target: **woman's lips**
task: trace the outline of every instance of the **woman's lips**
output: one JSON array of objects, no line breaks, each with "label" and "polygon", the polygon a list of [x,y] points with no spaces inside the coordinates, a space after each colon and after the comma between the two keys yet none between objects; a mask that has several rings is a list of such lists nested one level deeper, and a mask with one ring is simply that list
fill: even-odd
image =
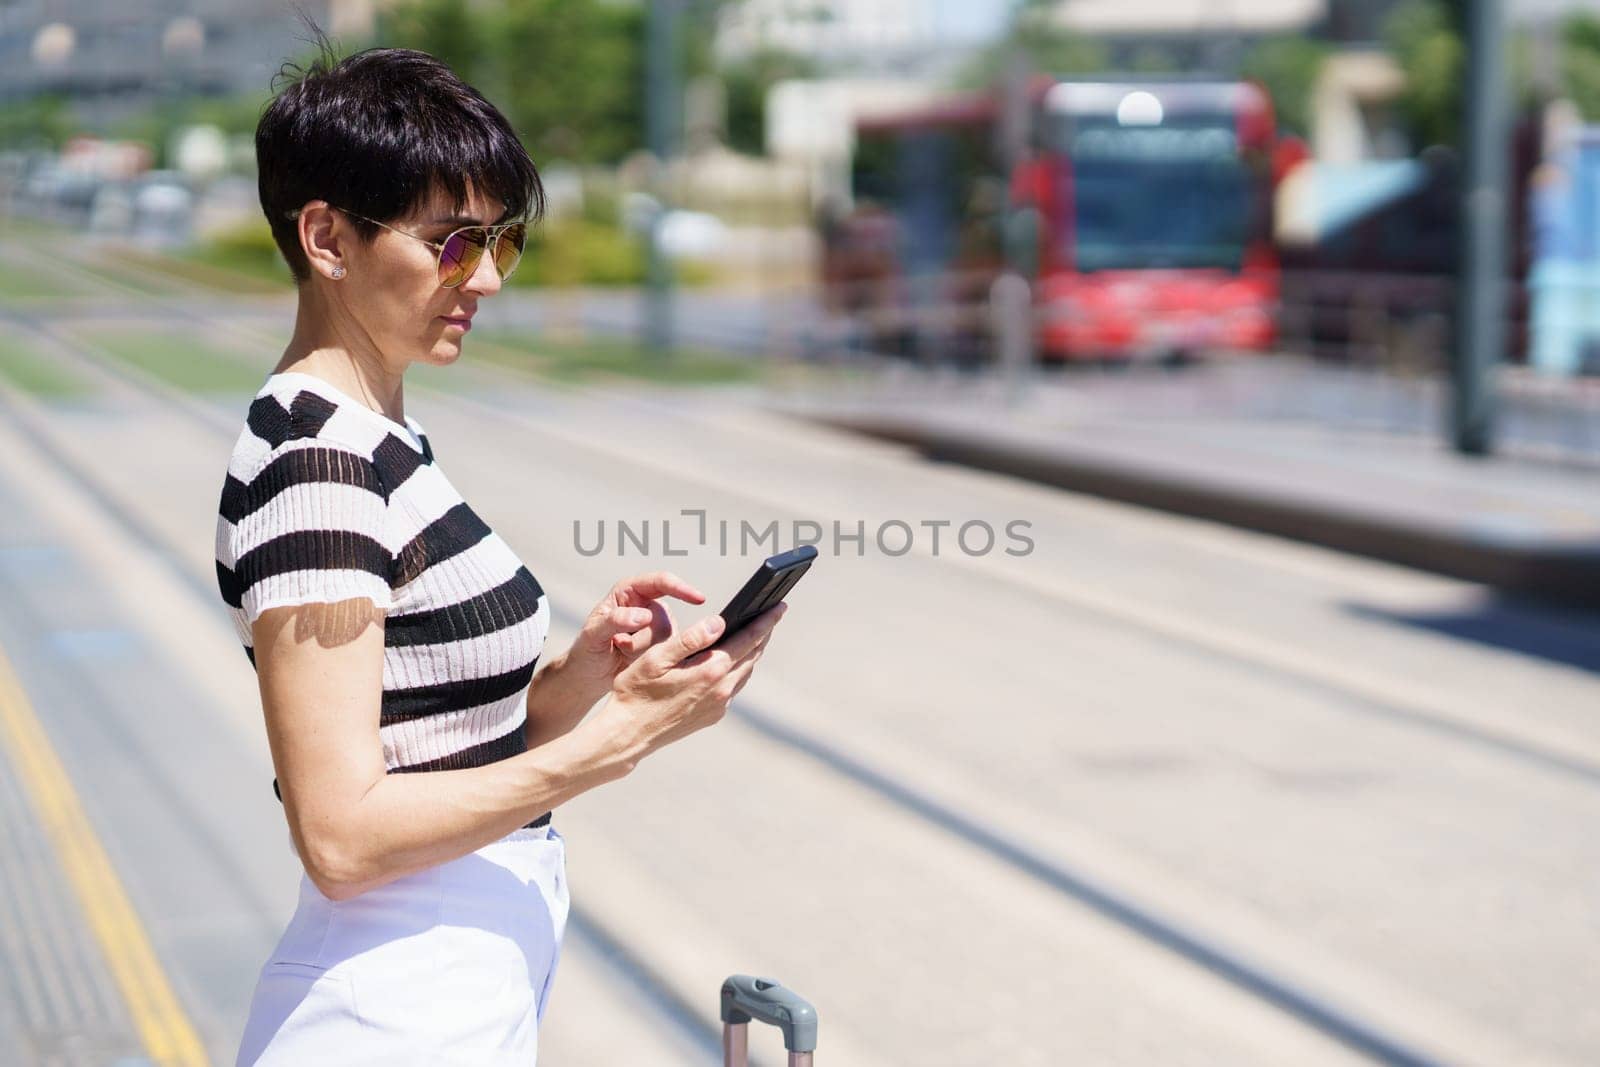
[{"label": "woman's lips", "polygon": [[471,330],[471,319],[468,317],[452,317],[447,316],[442,317],[447,324],[456,326],[465,332]]}]

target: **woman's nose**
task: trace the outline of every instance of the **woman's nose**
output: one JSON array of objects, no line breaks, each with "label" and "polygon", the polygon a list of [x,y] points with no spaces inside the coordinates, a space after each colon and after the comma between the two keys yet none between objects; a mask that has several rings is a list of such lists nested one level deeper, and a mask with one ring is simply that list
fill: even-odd
[{"label": "woman's nose", "polygon": [[493,295],[502,289],[503,280],[494,261],[493,248],[484,251],[472,275],[463,283],[463,287],[483,296]]}]

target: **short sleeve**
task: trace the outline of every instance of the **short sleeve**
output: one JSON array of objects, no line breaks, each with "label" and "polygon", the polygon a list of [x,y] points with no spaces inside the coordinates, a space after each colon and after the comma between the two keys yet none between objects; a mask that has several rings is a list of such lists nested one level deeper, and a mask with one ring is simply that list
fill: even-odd
[{"label": "short sleeve", "polygon": [[434,457],[430,442],[425,429],[416,419],[407,414],[406,419],[407,425],[414,435],[421,450],[424,460],[430,463],[434,462]]},{"label": "short sleeve", "polygon": [[385,612],[392,607],[393,556],[388,546],[388,498],[372,461],[355,450],[315,438],[290,440],[274,448],[253,478],[235,489],[231,535],[234,580],[247,627],[269,608],[366,597]]}]

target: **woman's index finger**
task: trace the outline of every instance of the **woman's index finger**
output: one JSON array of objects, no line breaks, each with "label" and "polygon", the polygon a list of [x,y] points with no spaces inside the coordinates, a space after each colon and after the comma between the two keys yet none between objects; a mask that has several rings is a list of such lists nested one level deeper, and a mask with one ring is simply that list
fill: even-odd
[{"label": "woman's index finger", "polygon": [[705,601],[705,595],[684,580],[669,572],[655,572],[648,574],[640,575],[626,582],[624,588],[625,594],[631,598],[637,597],[642,601],[661,596],[672,596],[690,603],[699,604]]}]

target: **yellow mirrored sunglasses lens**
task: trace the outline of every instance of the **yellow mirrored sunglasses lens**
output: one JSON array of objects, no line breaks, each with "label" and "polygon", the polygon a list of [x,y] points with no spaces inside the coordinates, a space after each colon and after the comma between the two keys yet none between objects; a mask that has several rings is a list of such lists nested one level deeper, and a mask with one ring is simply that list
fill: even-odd
[{"label": "yellow mirrored sunglasses lens", "polygon": [[502,279],[509,277],[517,267],[524,249],[527,229],[525,224],[517,224],[508,227],[501,232],[496,244],[494,255],[495,266]]},{"label": "yellow mirrored sunglasses lens", "polygon": [[440,282],[444,287],[456,287],[463,283],[475,271],[488,240],[487,231],[480,227],[471,227],[453,232],[445,241],[441,253],[439,266]]}]

